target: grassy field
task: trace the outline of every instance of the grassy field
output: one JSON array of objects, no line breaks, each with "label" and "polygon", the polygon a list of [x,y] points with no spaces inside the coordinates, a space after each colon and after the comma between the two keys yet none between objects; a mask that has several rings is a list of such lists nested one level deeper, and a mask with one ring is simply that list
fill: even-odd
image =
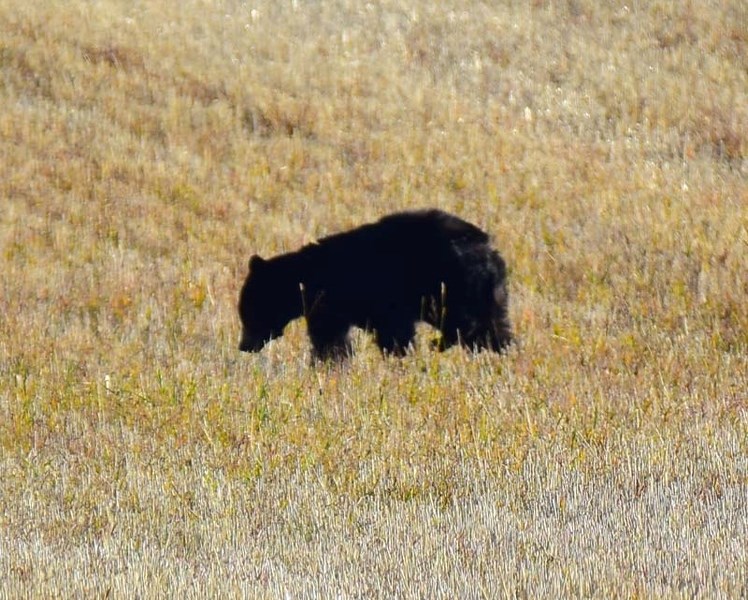
[{"label": "grassy field", "polygon": [[[250,597],[255,598],[748,597],[748,4],[739,0],[609,2],[586,0],[515,2],[381,2],[77,0],[61,3],[0,0],[0,574],[0,597]],[[452,211],[489,231],[510,268],[510,313],[518,342],[506,356],[431,351],[424,328],[410,356],[383,359],[365,334],[355,336],[356,355],[346,363],[312,367],[303,323],[297,322],[258,355],[240,354],[236,302],[250,253],[272,255],[398,209],[430,206]]]}]

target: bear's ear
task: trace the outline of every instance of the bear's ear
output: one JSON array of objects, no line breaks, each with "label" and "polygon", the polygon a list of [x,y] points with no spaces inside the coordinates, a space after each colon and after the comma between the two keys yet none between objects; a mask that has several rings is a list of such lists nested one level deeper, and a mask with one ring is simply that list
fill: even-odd
[{"label": "bear's ear", "polygon": [[249,264],[249,269],[253,271],[257,271],[259,267],[260,268],[266,263],[265,259],[255,254],[250,257]]}]

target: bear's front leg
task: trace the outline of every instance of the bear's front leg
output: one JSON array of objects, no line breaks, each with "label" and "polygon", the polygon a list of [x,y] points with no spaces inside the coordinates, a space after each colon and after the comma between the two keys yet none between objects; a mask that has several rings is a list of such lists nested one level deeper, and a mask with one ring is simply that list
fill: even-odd
[{"label": "bear's front leg", "polygon": [[313,350],[312,353],[313,359],[323,361],[344,359],[349,357],[353,351],[348,334],[350,327],[347,323],[337,322],[325,319],[324,320],[316,319],[312,321],[307,319],[308,332],[312,345]]}]

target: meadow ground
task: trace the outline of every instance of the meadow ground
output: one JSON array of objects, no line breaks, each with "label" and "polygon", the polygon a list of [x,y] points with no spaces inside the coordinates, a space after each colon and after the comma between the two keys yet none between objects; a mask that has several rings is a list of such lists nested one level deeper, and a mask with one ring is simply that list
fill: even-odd
[{"label": "meadow ground", "polygon": [[[381,2],[78,0],[62,3],[0,1],[0,574],[0,597],[569,597],[748,597],[748,16],[748,5],[738,0],[613,2],[586,0],[515,2]],[[346,364],[312,367],[302,322],[257,355],[240,355],[236,300],[251,252],[271,255],[399,209],[426,206],[453,211],[490,232],[510,267],[511,316],[519,342],[504,356],[428,351],[429,331],[421,328],[417,346],[404,360],[382,359],[365,335],[356,335],[357,354]]]}]

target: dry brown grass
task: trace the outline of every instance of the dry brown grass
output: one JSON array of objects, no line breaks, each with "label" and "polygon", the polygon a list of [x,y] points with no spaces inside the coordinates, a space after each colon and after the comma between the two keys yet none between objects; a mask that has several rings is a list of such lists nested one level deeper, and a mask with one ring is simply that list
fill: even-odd
[{"label": "dry brown grass", "polygon": [[[226,597],[745,597],[748,586],[748,8],[740,1],[599,3],[590,1],[480,3],[240,2],[236,1],[31,3],[0,0],[0,553],[0,597]],[[504,357],[428,352],[423,335],[413,354],[402,361],[382,359],[364,335],[355,338],[359,353],[346,365],[312,368],[302,323],[256,356],[239,355],[236,299],[250,252],[273,254],[401,208],[423,206],[451,210],[489,230],[511,267],[511,314],[520,343]]]}]

